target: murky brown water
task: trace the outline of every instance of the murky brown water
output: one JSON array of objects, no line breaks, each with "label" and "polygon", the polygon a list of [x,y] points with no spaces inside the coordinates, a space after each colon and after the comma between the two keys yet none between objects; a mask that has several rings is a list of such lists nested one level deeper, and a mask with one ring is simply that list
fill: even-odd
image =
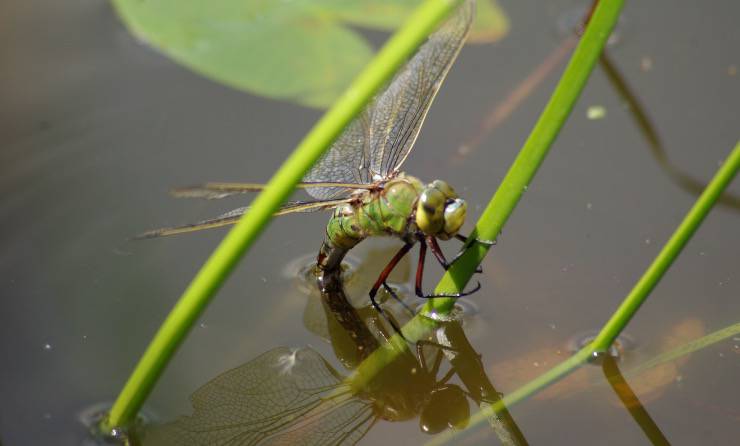
[{"label": "murky brown water", "polygon": [[[319,116],[316,111],[235,92],[189,72],[134,41],[120,25],[107,4],[93,1],[59,4],[34,1],[4,4],[0,14],[0,142],[0,279],[2,325],[0,329],[0,440],[5,444],[79,444],[84,435],[76,414],[94,404],[113,399],[164,316],[222,236],[220,231],[130,244],[125,238],[153,226],[191,221],[243,204],[238,199],[225,203],[174,200],[165,193],[169,187],[209,180],[264,181]],[[602,71],[597,69],[565,129],[483,266],[482,291],[470,298],[478,309],[466,333],[497,389],[505,394],[560,359],[572,337],[601,326],[662,246],[695,199],[667,175]],[[708,179],[738,139],[739,73],[738,5],[728,0],[707,5],[690,2],[628,3],[619,42],[610,54],[651,117],[673,163],[696,178]],[[557,79],[554,74],[466,158],[452,163],[455,148],[475,134],[484,116],[558,45],[557,20],[578,5],[562,0],[542,5],[502,2],[512,21],[511,34],[495,45],[465,47],[436,100],[406,170],[425,179],[444,178],[468,200],[470,219],[477,217],[526,137]],[[188,396],[206,381],[277,346],[311,346],[339,369],[330,347],[303,324],[306,289],[283,273],[286,264],[317,251],[327,216],[312,214],[277,219],[268,229],[224,287],[171,363],[146,406],[163,421],[191,412]],[[665,339],[689,321],[708,332],[736,323],[740,313],[738,263],[740,211],[726,206],[716,208],[628,328],[637,356],[648,358],[668,347]],[[701,351],[661,379],[660,393],[634,385],[664,435],[674,444],[729,444],[736,435],[740,405],[736,396],[739,342],[737,338]],[[631,444],[647,440],[604,385],[592,387],[563,383],[560,389],[512,408],[511,414],[531,444],[578,443]],[[415,421],[377,424],[362,440],[366,444],[426,442]],[[353,252],[368,271],[362,279],[371,281],[387,260],[386,241],[368,241]],[[472,443],[489,441],[490,431],[486,425],[468,437]],[[601,120],[586,119],[588,108],[603,106],[607,115]],[[429,266],[429,287],[440,270]],[[731,189],[740,196],[737,180]]]}]

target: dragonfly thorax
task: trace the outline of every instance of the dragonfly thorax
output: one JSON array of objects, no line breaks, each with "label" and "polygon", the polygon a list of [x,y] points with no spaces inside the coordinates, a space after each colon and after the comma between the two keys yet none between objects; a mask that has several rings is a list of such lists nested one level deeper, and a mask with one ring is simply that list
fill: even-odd
[{"label": "dragonfly thorax", "polygon": [[426,234],[446,240],[457,234],[465,220],[467,206],[464,200],[460,199],[452,187],[442,180],[436,180],[424,188],[419,197],[416,208],[415,222],[419,229]]}]

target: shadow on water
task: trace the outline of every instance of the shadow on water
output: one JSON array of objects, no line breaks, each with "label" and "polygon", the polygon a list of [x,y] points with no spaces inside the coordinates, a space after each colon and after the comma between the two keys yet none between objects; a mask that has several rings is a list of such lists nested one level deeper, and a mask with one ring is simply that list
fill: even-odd
[{"label": "shadow on water", "polygon": [[[432,434],[451,428],[460,429],[466,427],[470,414],[470,401],[478,405],[495,403],[501,397],[486,376],[481,358],[468,341],[459,320],[441,323],[429,338],[403,347],[394,360],[369,380],[357,380],[338,371],[319,352],[308,346],[298,348],[276,347],[240,366],[222,374],[198,389],[191,397],[193,414],[150,429],[144,433],[144,445],[191,444],[356,444],[379,421],[406,421],[418,418],[421,431]],[[338,273],[317,277],[322,286],[321,304],[326,322],[322,332],[326,333],[337,358],[349,372],[391,337],[392,330],[382,316],[370,305],[356,308],[348,300]],[[510,415],[505,412],[496,418],[496,433],[504,444],[528,444]],[[402,319],[403,313],[393,311],[391,305],[383,305],[391,317]]]}]

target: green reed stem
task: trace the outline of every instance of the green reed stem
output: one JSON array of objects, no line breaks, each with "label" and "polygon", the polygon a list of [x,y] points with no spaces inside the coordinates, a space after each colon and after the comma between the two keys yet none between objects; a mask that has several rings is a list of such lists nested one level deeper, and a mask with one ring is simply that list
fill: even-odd
[{"label": "green reed stem", "polygon": [[617,310],[603,328],[590,347],[597,351],[606,351],[646,299],[649,294],[670,266],[699,226],[722,192],[734,177],[740,165],[740,141],[724,164],[719,170],[662,250]]},{"label": "green reed stem", "polygon": [[228,234],[199,271],[157,332],[114,404],[107,418],[101,427],[106,433],[115,427],[129,425],[142,405],[177,348],[221,285],[270,220],[274,212],[288,197],[295,186],[352,119],[356,116],[424,40],[453,9],[459,1],[439,0],[427,0],[413,12],[406,22],[392,37],[346,91],[322,117],[273,176],[263,191],[254,200],[249,211]]},{"label": "green reed stem", "polygon": [[628,370],[626,376],[636,376],[644,371],[662,364],[670,362],[699,350],[703,349],[740,333],[740,322],[715,331],[700,338],[690,341],[675,348],[659,355],[638,366]]},{"label": "green reed stem", "polygon": [[[453,293],[461,291],[490,247],[479,243],[471,243],[472,239],[489,240],[495,239],[540,165],[571,111],[587,80],[619,16],[624,0],[602,0],[596,9],[558,85],[529,137],[493,198],[476,225],[464,254],[442,278],[435,291]],[[391,338],[391,342],[376,350],[357,368],[348,381],[360,386],[371,380],[373,376],[407,347],[406,340],[413,342],[425,337],[436,326],[424,316],[418,315],[402,328],[405,340],[396,335]],[[569,372],[590,357],[590,352],[581,352],[553,369],[547,376],[534,381],[508,396],[507,401],[514,397],[517,402]],[[444,314],[452,308],[455,299],[432,299],[426,304],[423,313],[428,315]],[[480,420],[485,420],[493,411],[500,412],[506,407],[500,401],[478,413],[485,414]]]},{"label": "green reed stem", "polygon": [[[458,293],[462,291],[489,250],[490,244],[478,243],[473,240],[491,241],[495,240],[533,178],[563,126],[586,83],[617,20],[623,4],[623,0],[601,0],[597,6],[571,59],[547,105],[504,179],[478,221],[467,243],[465,252],[443,276],[435,289],[435,293]],[[454,299],[438,298],[429,301],[423,310],[428,313],[447,313],[454,304]]]},{"label": "green reed stem", "polygon": [[[669,240],[611,318],[605,325],[592,343],[578,351],[575,355],[506,396],[496,403],[473,415],[470,420],[469,427],[485,422],[491,414],[506,409],[563,378],[593,357],[596,352],[606,351],[616,337],[621,332],[678,255],[715,203],[720,195],[740,169],[740,140]],[[432,444],[439,444],[450,441],[459,434],[452,432],[446,432],[435,437]],[[716,339],[727,337],[727,333],[736,330],[737,326],[731,326],[703,342],[707,343]]]}]

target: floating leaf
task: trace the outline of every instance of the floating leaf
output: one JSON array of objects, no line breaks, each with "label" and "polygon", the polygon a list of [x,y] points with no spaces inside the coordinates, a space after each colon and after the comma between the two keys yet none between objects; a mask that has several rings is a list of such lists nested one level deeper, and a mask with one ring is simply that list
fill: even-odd
[{"label": "floating leaf", "polygon": [[[216,0],[209,2],[190,0],[113,0],[120,17],[135,36],[179,63],[213,80],[247,92],[315,107],[326,107],[343,91],[358,72],[372,57],[373,49],[358,32],[346,25],[388,31],[395,29],[418,4],[420,0],[300,0],[284,1],[262,0]],[[473,29],[472,40],[490,41],[501,37],[508,30],[508,21],[493,0],[479,0],[478,5],[478,19]]]}]

